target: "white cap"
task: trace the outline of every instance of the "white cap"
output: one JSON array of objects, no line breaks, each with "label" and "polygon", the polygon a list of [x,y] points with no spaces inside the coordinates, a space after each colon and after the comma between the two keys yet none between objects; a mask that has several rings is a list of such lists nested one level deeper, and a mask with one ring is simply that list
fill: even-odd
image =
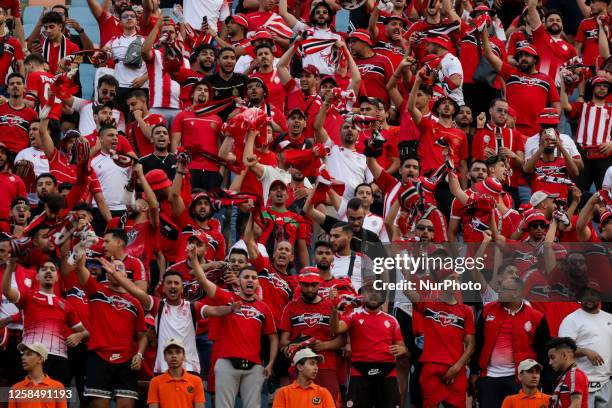
[{"label": "white cap", "polygon": [[545,191],[540,190],[533,193],[529,201],[532,207],[535,207],[541,203],[548,198],[555,198],[559,197],[559,194],[552,194]]},{"label": "white cap", "polygon": [[309,348],[304,348],[295,353],[294,357],[293,358],[293,363],[295,366],[299,362],[305,359],[312,358],[316,358],[318,361],[320,363],[324,361],[324,357],[321,355],[315,353]]},{"label": "white cap", "polygon": [[28,344],[24,343],[20,343],[17,347],[19,351],[23,353],[27,350],[30,350],[40,355],[43,359],[43,361],[46,361],[48,357],[48,349],[41,343],[36,343]]},{"label": "white cap", "polygon": [[184,350],[185,350],[185,348],[184,344],[181,340],[174,338],[170,338],[172,339],[169,339],[164,347],[164,353],[169,347],[174,346],[178,347]]},{"label": "white cap", "polygon": [[543,369],[542,365],[536,361],[532,359],[525,359],[519,364],[518,368],[518,372],[519,374],[525,371],[529,370],[536,366],[539,366],[541,371]]}]

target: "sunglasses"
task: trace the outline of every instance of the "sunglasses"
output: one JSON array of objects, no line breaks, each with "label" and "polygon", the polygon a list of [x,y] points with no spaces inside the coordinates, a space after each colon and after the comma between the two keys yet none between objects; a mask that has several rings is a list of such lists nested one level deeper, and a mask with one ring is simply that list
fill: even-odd
[{"label": "sunglasses", "polygon": [[531,228],[536,229],[542,229],[542,230],[546,229],[546,224],[541,222],[535,222],[537,223],[532,223],[528,226]]},{"label": "sunglasses", "polygon": [[101,93],[99,94],[106,96],[112,96],[112,97],[116,96],[116,92],[115,91],[103,90],[99,92]]},{"label": "sunglasses", "polygon": [[120,18],[123,20],[135,19],[137,18],[135,14],[127,14],[129,15],[124,15]]}]

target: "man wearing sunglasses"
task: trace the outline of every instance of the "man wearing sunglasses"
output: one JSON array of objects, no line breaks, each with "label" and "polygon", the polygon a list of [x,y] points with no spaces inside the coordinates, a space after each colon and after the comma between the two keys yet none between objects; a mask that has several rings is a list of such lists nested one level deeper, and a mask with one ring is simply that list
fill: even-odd
[{"label": "man wearing sunglasses", "polygon": [[[73,96],[63,100],[64,107],[71,113],[78,112],[80,116],[79,123],[79,132],[83,135],[89,135],[95,132],[97,127],[94,115],[95,107],[104,104],[115,101],[119,84],[117,80],[114,76],[108,74],[100,77],[97,84],[97,99],[93,102],[89,100],[83,99]],[[120,110],[113,108],[112,113],[114,119],[118,130],[125,131],[125,119]]]}]

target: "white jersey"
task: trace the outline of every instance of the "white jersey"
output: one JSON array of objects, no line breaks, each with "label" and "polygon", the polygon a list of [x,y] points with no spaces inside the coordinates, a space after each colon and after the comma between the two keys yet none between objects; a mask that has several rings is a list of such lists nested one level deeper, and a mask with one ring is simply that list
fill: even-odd
[{"label": "white jersey", "polygon": [[185,22],[192,26],[193,29],[200,30],[203,18],[206,15],[209,28],[210,27],[216,32],[219,21],[224,22],[226,18],[230,15],[229,3],[224,0],[184,0],[183,5],[184,10],[183,11]]},{"label": "white jersey", "polygon": [[[307,55],[305,55],[302,61],[302,66],[313,65],[317,67],[321,76],[330,75],[334,75],[337,67],[331,62],[331,55],[334,47],[332,46],[315,53]],[[342,37],[329,29],[324,29],[316,27],[311,27],[300,21],[298,21],[292,30],[297,34],[307,31],[309,39],[334,39],[342,42]]]},{"label": "white jersey", "polygon": [[[465,105],[462,88],[463,82],[463,69],[460,61],[457,57],[450,53],[445,54],[440,63],[438,74],[438,79],[442,87],[446,92],[446,94],[456,102],[460,106]],[[462,80],[460,86],[452,90],[450,90],[448,86],[444,81],[445,78],[449,78],[455,74],[461,75]]]},{"label": "white jersey", "polygon": [[128,182],[129,178],[129,169],[121,167],[114,163],[110,156],[102,152],[91,159],[91,166],[98,177],[104,198],[108,206],[110,211],[125,210],[127,206],[124,204],[125,186]]},{"label": "white jersey", "polygon": [[[525,161],[529,160],[537,151],[539,147],[540,134],[539,133],[530,137],[529,137],[525,143],[524,151],[525,153]],[[574,142],[570,136],[565,134],[560,134],[560,139],[563,146],[568,152],[571,157],[579,157],[580,154]]]},{"label": "white jersey", "polygon": [[[577,358],[576,363],[578,367],[586,374],[590,383],[598,382],[601,383],[607,383],[612,375],[612,314],[600,310],[597,314],[589,313],[581,309],[578,309],[565,317],[560,326],[559,331],[559,337],[569,337],[575,340],[578,348],[586,348],[595,351],[602,357],[604,364],[595,367],[586,357]],[[588,391],[595,391],[601,387],[593,388]]]},{"label": "white jersey", "polygon": [[330,174],[334,179],[345,183],[345,190],[343,196],[348,200],[354,197],[355,188],[360,184],[365,182],[370,184],[373,180],[373,177],[367,165],[365,155],[358,153],[357,151],[335,145],[329,138],[326,145],[331,148],[330,152],[326,159],[327,167]]},{"label": "white jersey", "polygon": [[32,162],[34,167],[34,172],[36,176],[38,176],[43,173],[49,173],[49,163],[45,153],[41,150],[34,147],[28,147],[28,148],[21,150],[16,156],[14,161],[25,160]]},{"label": "white jersey", "polygon": [[357,253],[355,255],[355,260],[352,269],[352,274],[349,270],[351,255],[341,256],[335,254],[331,268],[331,274],[336,278],[350,277],[353,288],[357,291],[361,288],[363,282],[362,273],[362,258],[361,254]]},{"label": "white jersey", "polygon": [[[269,190],[270,186],[274,181],[279,180],[283,181],[287,185],[293,180],[290,173],[284,170],[277,167],[267,165],[263,165],[264,170],[262,176],[259,180],[261,182],[263,191],[263,204],[267,203],[269,194]],[[308,179],[308,178],[304,178],[304,187],[309,189],[313,187]]]},{"label": "white jersey", "polygon": [[[156,316],[156,330],[158,334],[158,342],[157,355],[153,372],[157,374],[167,371],[168,366],[164,358],[164,346],[171,338],[181,339],[185,346],[185,355],[184,368],[188,371],[200,373],[200,363],[195,340],[196,334],[191,313],[191,309],[190,302],[185,300],[179,305],[170,305],[164,300],[164,304],[161,317]],[[204,311],[206,307],[205,304],[200,310],[200,314],[204,317]],[[195,316],[195,321],[199,320],[199,316]],[[152,296],[150,304],[154,304]],[[197,314],[197,308],[194,309]]]},{"label": "white jersey", "polygon": [[592,102],[583,102],[581,108],[579,126],[576,137],[577,143],[582,146],[597,146],[611,141],[612,119],[612,104],[607,104],[603,106],[597,106]]},{"label": "white jersey", "polygon": [[[104,46],[111,50],[112,58],[116,63],[115,68],[115,76],[121,88],[130,88],[133,81],[138,77],[145,75],[147,71],[145,62],[143,61],[140,68],[133,68],[124,65],[124,60],[129,46],[132,42],[137,41],[144,42],[144,37],[135,33],[134,35],[127,37],[123,35],[114,37]],[[142,87],[147,88],[149,83],[145,83]]]},{"label": "white jersey", "polygon": [[[93,134],[96,129],[96,124],[93,115],[94,102],[76,97],[74,99],[72,106],[72,110],[79,113],[79,131],[82,136]],[[124,131],[125,133],[125,118],[119,109],[113,109],[113,117],[117,126],[117,130]]]}]

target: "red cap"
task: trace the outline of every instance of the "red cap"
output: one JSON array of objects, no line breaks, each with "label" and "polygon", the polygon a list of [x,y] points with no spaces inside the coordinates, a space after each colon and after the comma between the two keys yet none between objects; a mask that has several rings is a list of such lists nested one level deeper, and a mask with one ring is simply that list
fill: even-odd
[{"label": "red cap", "polygon": [[246,29],[248,29],[248,23],[247,19],[245,15],[241,13],[237,13],[237,14],[227,17],[225,21],[227,25],[227,23],[232,20],[237,24],[245,28]]},{"label": "red cap", "polygon": [[194,239],[196,239],[205,244],[209,243],[208,242],[208,240],[206,236],[202,231],[198,230],[194,230],[188,238],[188,241]]},{"label": "red cap", "polygon": [[526,230],[530,224],[537,221],[541,221],[545,223],[546,224],[548,224],[548,221],[543,213],[539,211],[535,210],[529,210],[524,213],[524,225],[523,229]]},{"label": "red cap", "polygon": [[515,50],[514,57],[516,57],[521,53],[525,53],[533,56],[537,58],[539,58],[539,56],[537,52],[533,46],[529,45],[525,45],[520,47]]},{"label": "red cap", "polygon": [[299,283],[322,283],[323,281],[322,277],[320,276],[320,272],[318,268],[314,267],[305,267],[301,269],[299,276],[298,274],[298,279]]},{"label": "red cap", "polygon": [[269,187],[269,191],[273,189],[276,185],[280,185],[287,189],[287,187],[286,183],[279,179],[273,180]]},{"label": "red cap", "polygon": [[262,30],[257,31],[253,37],[251,37],[251,42],[258,40],[262,40],[263,39],[267,40],[274,41],[272,35],[267,31],[262,29]]},{"label": "red cap", "polygon": [[451,50],[452,48],[452,42],[449,36],[442,34],[444,35],[428,36],[425,40],[426,42],[436,44],[446,49],[447,50]]},{"label": "red cap", "polygon": [[385,25],[393,20],[398,20],[402,22],[404,28],[406,28],[408,25],[408,20],[402,16],[398,15],[390,15],[388,16],[383,18],[383,21]]},{"label": "red cap", "polygon": [[495,10],[485,5],[482,4],[477,6],[470,12],[470,16],[474,17],[472,16],[475,16],[473,15],[479,12],[486,12],[491,14],[495,14]]},{"label": "red cap", "polygon": [[474,187],[476,191],[482,194],[486,194],[491,195],[497,197],[503,192],[503,187],[501,183],[497,179],[493,177],[487,177],[483,182],[477,183]]},{"label": "red cap", "polygon": [[155,169],[148,172],[145,176],[148,183],[153,191],[157,191],[171,186],[172,182],[169,179],[164,171],[159,169]]},{"label": "red cap", "polygon": [[544,108],[540,114],[537,123],[540,124],[556,125],[560,123],[559,113],[557,109],[553,108]]},{"label": "red cap", "polygon": [[318,68],[315,66],[311,64],[310,64],[303,67],[302,72],[304,73],[308,73],[316,76],[320,76],[320,72]]},{"label": "red cap", "polygon": [[364,29],[357,29],[350,33],[351,34],[347,37],[347,41],[349,39],[355,39],[364,42],[370,46],[374,46],[370,35],[368,31]]},{"label": "red cap", "polygon": [[603,76],[595,76],[591,81],[592,86],[594,86],[600,84],[605,84],[610,85],[610,81],[605,77]]}]

